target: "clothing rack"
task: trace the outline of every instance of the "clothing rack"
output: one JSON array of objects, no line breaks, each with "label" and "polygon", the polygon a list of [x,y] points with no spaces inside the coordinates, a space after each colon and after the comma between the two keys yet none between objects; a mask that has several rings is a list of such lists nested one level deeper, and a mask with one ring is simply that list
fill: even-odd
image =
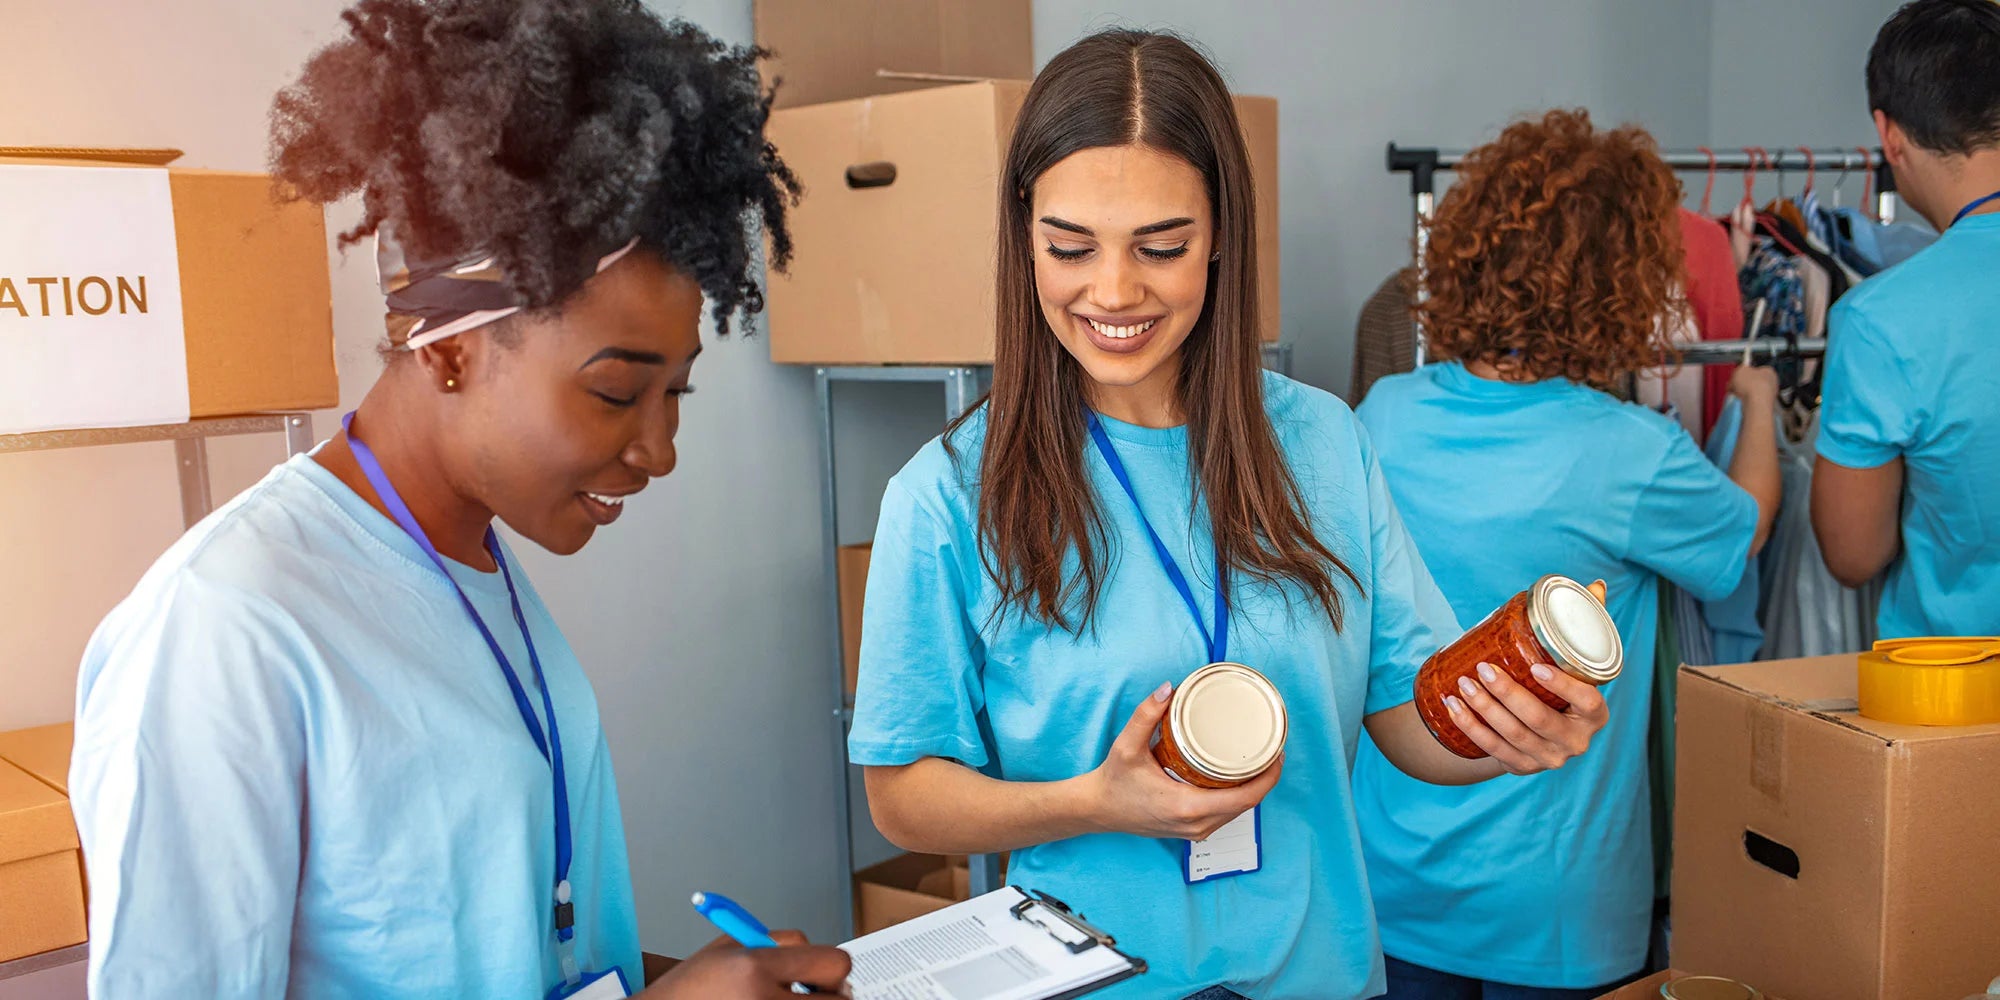
[{"label": "clothing rack", "polygon": [[[1713,171],[1719,173],[1773,172],[1781,177],[1789,173],[1832,170],[1842,175],[1858,170],[1871,173],[1876,192],[1876,217],[1883,222],[1893,222],[1898,212],[1894,174],[1881,150],[1856,147],[1813,150],[1806,147],[1746,147],[1736,151],[1682,150],[1661,151],[1660,158],[1675,171]],[[1422,270],[1429,243],[1429,223],[1436,204],[1435,174],[1455,169],[1471,151],[1420,147],[1402,147],[1391,141],[1386,149],[1386,166],[1391,173],[1407,173],[1411,176],[1417,274],[1416,293],[1419,302],[1427,297]],[[1420,323],[1415,330],[1415,364],[1421,367],[1425,362],[1425,344]],[[1740,361],[1742,344],[1738,341],[1737,357]]]},{"label": "clothing rack", "polygon": [[1695,341],[1675,345],[1682,364],[1695,366],[1734,365],[1744,362],[1747,348],[1748,357],[1754,360],[1771,360],[1787,357],[1816,358],[1824,356],[1828,344],[1825,338],[1799,338],[1793,341],[1772,337],[1747,340],[1721,341]]}]

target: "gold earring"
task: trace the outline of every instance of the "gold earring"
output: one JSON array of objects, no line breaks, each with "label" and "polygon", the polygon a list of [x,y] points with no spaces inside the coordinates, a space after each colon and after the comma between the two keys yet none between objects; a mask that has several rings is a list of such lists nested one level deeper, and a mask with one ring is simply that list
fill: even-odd
[{"label": "gold earring", "polygon": [[449,378],[444,382],[446,390],[455,390],[458,384],[456,378]]}]

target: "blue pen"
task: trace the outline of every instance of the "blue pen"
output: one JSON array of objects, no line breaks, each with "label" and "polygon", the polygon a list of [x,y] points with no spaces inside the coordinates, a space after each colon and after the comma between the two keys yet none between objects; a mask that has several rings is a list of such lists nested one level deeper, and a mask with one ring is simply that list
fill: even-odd
[{"label": "blue pen", "polygon": [[[698,891],[693,894],[692,903],[697,912],[716,926],[732,939],[747,948],[770,948],[777,947],[766,926],[741,905],[719,893]],[[793,983],[791,989],[794,994],[814,994],[823,992],[803,984]]]},{"label": "blue pen", "polygon": [[778,946],[769,934],[768,928],[739,904],[719,893],[707,892],[695,892],[692,898],[693,905],[699,914],[714,924],[728,936],[747,948],[769,948]]}]

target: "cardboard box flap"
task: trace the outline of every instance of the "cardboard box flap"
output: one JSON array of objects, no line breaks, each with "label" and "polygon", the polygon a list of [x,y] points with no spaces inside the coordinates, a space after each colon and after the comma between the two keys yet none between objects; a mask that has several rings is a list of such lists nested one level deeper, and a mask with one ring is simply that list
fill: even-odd
[{"label": "cardboard box flap", "polygon": [[67,799],[44,783],[11,764],[0,762],[0,865],[79,848],[79,839]]},{"label": "cardboard box flap", "polygon": [[74,733],[74,723],[66,722],[0,734],[0,760],[10,763],[45,783],[61,794],[67,795],[67,780]]},{"label": "cardboard box flap", "polygon": [[0,146],[0,159],[52,160],[57,161],[81,161],[140,166],[164,166],[178,160],[183,154],[182,150],[168,149],[95,147],[44,147]]},{"label": "cardboard box flap", "polygon": [[1710,667],[1685,667],[1686,674],[1733,688],[1760,700],[1779,705],[1884,742],[1889,745],[1989,737],[2000,740],[2000,725],[1948,727],[1902,725],[1868,718],[1858,713],[1858,662],[1855,653],[1832,656]]}]

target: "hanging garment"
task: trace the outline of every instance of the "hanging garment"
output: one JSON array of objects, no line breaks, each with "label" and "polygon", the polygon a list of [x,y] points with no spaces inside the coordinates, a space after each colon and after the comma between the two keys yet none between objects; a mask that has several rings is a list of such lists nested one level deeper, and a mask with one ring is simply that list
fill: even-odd
[{"label": "hanging garment", "polygon": [[1804,289],[1796,260],[1781,249],[1769,236],[1754,237],[1748,263],[1739,271],[1739,287],[1746,309],[1761,298],[1767,307],[1761,329],[1749,332],[1751,337],[1804,337],[1806,329]]},{"label": "hanging garment", "polygon": [[[1733,340],[1745,337],[1743,303],[1736,279],[1736,267],[1727,230],[1715,220],[1683,208],[1680,218],[1689,281],[1687,295],[1701,340]],[[1728,395],[1729,369],[1720,365],[1703,369],[1704,394],[1698,440],[1706,440]]]},{"label": "hanging garment", "polygon": [[1674,800],[1675,729],[1678,668],[1690,662],[1677,643],[1678,596],[1684,592],[1662,579],[1659,590],[1660,627],[1656,638],[1653,704],[1650,716],[1648,740],[1648,765],[1650,784],[1652,850],[1654,862],[1655,899],[1665,899],[1669,895],[1671,882],[1672,815]]},{"label": "hanging garment", "polygon": [[[1663,367],[1643,370],[1637,374],[1635,400],[1657,411],[1667,414],[1683,426],[1698,444],[1701,439],[1700,419],[1703,407],[1704,379],[1702,366],[1694,365],[1671,365]],[[1668,343],[1678,346],[1700,340],[1690,309],[1683,312],[1677,321],[1667,326],[1664,336]]]},{"label": "hanging garment", "polygon": [[1387,277],[1363,305],[1357,324],[1352,371],[1348,399],[1351,406],[1359,406],[1371,386],[1382,377],[1409,371],[1414,368],[1416,326],[1411,312],[1414,284],[1414,268],[1404,268]]},{"label": "hanging garment", "polygon": [[1882,224],[1871,219],[1853,208],[1838,209],[1836,215],[1848,222],[1848,237],[1857,260],[1868,266],[1856,268],[1870,275],[1902,262],[1937,241],[1938,235],[1927,226],[1914,223],[1900,223]]},{"label": "hanging garment", "polygon": [[[1766,637],[1759,616],[1761,585],[1759,555],[1751,557],[1749,566],[1735,592],[1719,600],[1700,603],[1700,618],[1709,636],[1711,659],[1706,663],[1729,664],[1748,662],[1757,658]],[[1705,454],[1720,468],[1726,471],[1732,461],[1742,425],[1742,403],[1732,396],[1725,406],[1709,438]]]},{"label": "hanging garment", "polygon": [[1878,580],[1858,590],[1846,588],[1827,569],[1811,525],[1809,506],[1819,416],[1815,413],[1799,441],[1780,436],[1780,460],[1784,498],[1762,562],[1762,596],[1759,616],[1766,634],[1764,658],[1779,659],[1853,652],[1869,648],[1876,635],[1875,617],[1881,588]]}]

